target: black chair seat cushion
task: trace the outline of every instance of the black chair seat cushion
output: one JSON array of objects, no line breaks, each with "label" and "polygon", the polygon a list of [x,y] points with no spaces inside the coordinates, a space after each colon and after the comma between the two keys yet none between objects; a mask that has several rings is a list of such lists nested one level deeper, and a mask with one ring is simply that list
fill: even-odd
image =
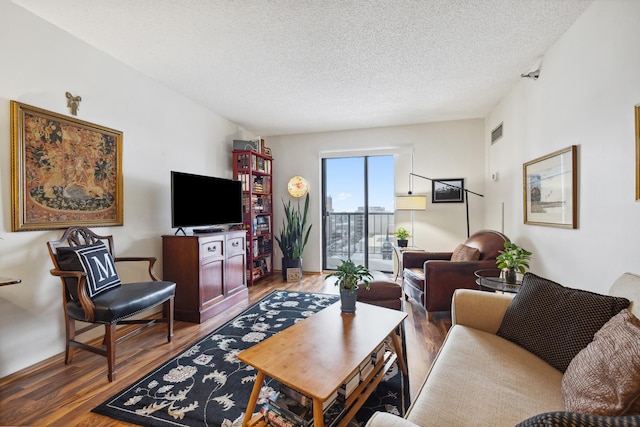
[{"label": "black chair seat cushion", "polygon": [[[176,283],[167,281],[153,281],[151,282],[142,282],[125,284],[102,293],[93,299],[95,306],[95,323],[113,323],[158,305],[164,302],[175,295]],[[67,313],[73,318],[79,320],[85,320],[85,314],[79,302],[67,302]]]}]

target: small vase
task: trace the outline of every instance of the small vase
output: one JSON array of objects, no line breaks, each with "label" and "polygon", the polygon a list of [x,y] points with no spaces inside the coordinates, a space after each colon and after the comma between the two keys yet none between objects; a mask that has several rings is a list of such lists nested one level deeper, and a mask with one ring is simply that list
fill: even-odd
[{"label": "small vase", "polygon": [[355,313],[356,309],[356,305],[358,288],[356,287],[353,291],[346,289],[340,290],[341,306],[341,311],[344,313]]},{"label": "small vase", "polygon": [[397,242],[398,247],[407,247],[408,245],[408,239],[398,239]]},{"label": "small vase", "polygon": [[517,270],[514,268],[506,268],[504,276],[506,285],[507,284],[516,284],[517,282]]}]

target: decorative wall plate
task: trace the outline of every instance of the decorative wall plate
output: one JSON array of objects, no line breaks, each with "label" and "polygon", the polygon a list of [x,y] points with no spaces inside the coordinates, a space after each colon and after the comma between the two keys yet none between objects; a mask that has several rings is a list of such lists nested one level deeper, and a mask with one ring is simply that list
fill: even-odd
[{"label": "decorative wall plate", "polygon": [[294,176],[288,181],[287,189],[290,195],[294,197],[301,197],[307,194],[308,190],[308,182],[304,177],[300,176]]}]

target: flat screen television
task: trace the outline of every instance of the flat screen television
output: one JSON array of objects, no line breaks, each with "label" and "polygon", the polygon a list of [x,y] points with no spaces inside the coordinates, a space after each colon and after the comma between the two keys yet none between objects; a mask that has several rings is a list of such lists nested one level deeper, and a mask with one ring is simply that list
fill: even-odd
[{"label": "flat screen television", "polygon": [[242,185],[240,181],[223,178],[171,171],[171,214],[172,228],[182,229],[183,233],[185,227],[204,227],[202,228],[194,228],[192,232],[199,233],[221,231],[220,225],[242,224],[243,219],[242,196]]}]

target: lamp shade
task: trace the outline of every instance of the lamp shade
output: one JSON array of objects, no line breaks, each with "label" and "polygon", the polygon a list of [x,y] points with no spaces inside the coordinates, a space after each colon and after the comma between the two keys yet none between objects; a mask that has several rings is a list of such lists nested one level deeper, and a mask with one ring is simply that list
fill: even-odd
[{"label": "lamp shade", "polygon": [[414,195],[408,195],[404,196],[395,196],[395,210],[426,210],[427,200],[426,196]]}]

